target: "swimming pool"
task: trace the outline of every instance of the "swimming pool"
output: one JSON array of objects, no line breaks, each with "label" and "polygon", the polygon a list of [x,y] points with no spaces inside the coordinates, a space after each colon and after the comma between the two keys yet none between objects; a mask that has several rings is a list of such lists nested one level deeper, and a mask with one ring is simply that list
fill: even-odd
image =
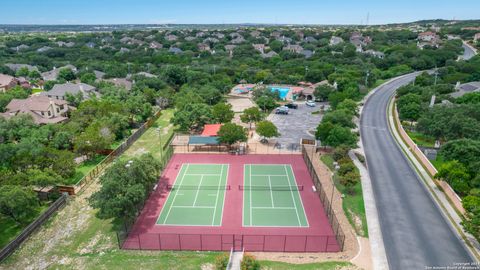
[{"label": "swimming pool", "polygon": [[279,92],[279,95],[282,100],[285,100],[290,90],[290,88],[284,87],[275,87],[271,86],[270,89],[273,92]]}]

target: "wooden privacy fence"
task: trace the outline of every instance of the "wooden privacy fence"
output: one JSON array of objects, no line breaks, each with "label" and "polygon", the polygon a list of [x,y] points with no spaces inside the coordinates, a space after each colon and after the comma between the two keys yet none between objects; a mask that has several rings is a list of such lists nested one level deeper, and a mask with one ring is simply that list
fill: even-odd
[{"label": "wooden privacy fence", "polygon": [[409,148],[410,151],[414,154],[417,159],[432,177],[433,181],[442,189],[449,200],[451,201],[453,205],[461,214],[465,214],[465,210],[463,207],[461,198],[456,193],[453,189],[447,182],[433,178],[437,174],[437,170],[417,145],[409,136],[406,132],[401,124],[398,114],[396,103],[395,103],[393,109],[393,115],[396,127],[402,139]]},{"label": "wooden privacy fence", "polygon": [[160,116],[162,111],[158,111],[146,122],[129,137],[120,145],[115,149],[106,157],[94,168],[74,185],[73,186],[65,185],[61,185],[57,186],[60,192],[66,192],[70,195],[74,195],[80,193],[84,188],[86,186],[102,173],[103,169],[119,156],[125,152],[147,129],[151,127]]},{"label": "wooden privacy fence", "polygon": [[44,212],[35,220],[31,223],[13,240],[6,246],[0,250],[0,262],[7,258],[10,255],[33,233],[40,227],[58,210],[63,207],[66,203],[68,198],[68,194],[64,193],[55,202],[51,204],[49,208]]}]

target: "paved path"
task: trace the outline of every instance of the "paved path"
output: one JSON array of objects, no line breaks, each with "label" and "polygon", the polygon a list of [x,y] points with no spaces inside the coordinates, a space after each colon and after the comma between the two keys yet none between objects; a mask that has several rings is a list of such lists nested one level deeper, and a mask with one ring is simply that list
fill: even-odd
[{"label": "paved path", "polygon": [[415,75],[411,74],[379,87],[375,93],[368,100],[363,109],[360,129],[376,202],[385,248],[390,269],[425,269],[429,267],[441,266],[442,267],[451,266],[455,263],[472,261],[462,242],[449,224],[425,187],[392,136],[389,130],[386,113],[388,102],[397,88],[412,81]]}]

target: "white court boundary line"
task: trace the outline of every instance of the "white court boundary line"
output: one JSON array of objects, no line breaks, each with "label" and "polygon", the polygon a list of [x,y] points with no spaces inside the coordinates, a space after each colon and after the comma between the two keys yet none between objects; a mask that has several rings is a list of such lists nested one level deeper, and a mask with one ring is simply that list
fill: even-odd
[{"label": "white court boundary line", "polygon": [[[254,207],[252,203],[252,189],[249,189],[250,198],[250,205],[249,209],[250,213],[250,225],[245,224],[245,207],[242,210],[242,223],[244,227],[262,227],[266,228],[271,227],[294,228],[306,228],[310,227],[303,203],[302,198],[298,190],[297,189],[297,194],[300,201],[304,216],[307,224],[306,226],[302,225],[299,216],[299,210],[297,206],[293,192],[294,190],[289,191],[292,197],[294,207]],[[298,226],[269,225],[252,225],[252,213],[254,209],[289,209],[294,210],[297,216]],[[287,177],[288,182],[290,187],[291,186],[299,185],[296,181],[294,173],[292,168],[290,164],[244,164],[244,183],[245,185],[246,176],[245,172],[248,165],[249,167],[249,184],[251,187],[251,176],[269,176],[269,184],[271,188],[271,181],[270,177],[272,176]],[[257,166],[280,166],[284,167],[286,174],[276,175],[252,174],[252,165]],[[291,184],[290,176],[286,167],[289,166],[294,178],[295,185]],[[244,191],[244,207],[245,206],[245,196],[246,192]],[[271,193],[272,202],[273,206],[273,195]]]},{"label": "white court boundary line", "polygon": [[[178,206],[174,205],[175,200],[177,195],[185,195],[179,193],[179,190],[175,191],[173,199],[168,209],[167,214],[163,223],[158,223],[163,212],[165,208],[161,211],[157,220],[156,225],[175,226],[189,226],[193,227],[198,226],[207,226],[220,227],[222,223],[223,219],[223,215],[224,206],[225,202],[226,190],[224,190],[223,198],[222,213],[221,217],[222,219],[221,223],[218,225],[214,225],[215,218],[215,214],[218,207],[217,206],[218,199],[220,188],[217,188],[216,202],[215,206],[195,206],[198,195],[200,189],[197,189],[197,193],[195,197],[194,204],[193,206]],[[212,218],[212,225],[200,225],[184,224],[180,224],[166,223],[172,208],[177,208],[184,209],[188,208],[195,209],[195,208],[202,209],[214,209],[214,214]],[[203,165],[205,164],[187,163],[183,163],[180,169],[181,173],[185,166],[185,170],[180,180],[179,186],[180,190],[185,176],[202,176],[201,181],[203,180],[203,176],[219,176],[219,182],[223,182],[223,172],[225,165],[227,166],[227,178],[228,176],[228,172],[229,164],[208,164],[209,165],[221,165],[221,174],[189,174],[188,171],[190,165]],[[178,174],[174,182],[174,186],[177,181],[180,174]],[[167,202],[172,192],[170,192],[165,202]],[[224,181],[227,182],[228,178]],[[201,183],[197,186],[200,187]],[[209,194],[210,196],[215,194]]]}]

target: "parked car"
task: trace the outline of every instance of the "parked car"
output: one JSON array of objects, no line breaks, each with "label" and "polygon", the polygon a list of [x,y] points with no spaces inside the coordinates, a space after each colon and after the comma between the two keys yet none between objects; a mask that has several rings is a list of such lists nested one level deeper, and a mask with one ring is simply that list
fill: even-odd
[{"label": "parked car", "polygon": [[292,102],[293,103],[289,103],[284,106],[288,107],[290,109],[297,109],[298,107],[298,105]]},{"label": "parked car", "polygon": [[289,109],[289,108],[285,106],[283,106],[276,108],[275,113],[276,114],[281,114],[288,115]]},{"label": "parked car", "polygon": [[306,103],[307,106],[311,107],[315,107],[316,105],[316,103],[312,100],[308,100]]}]

